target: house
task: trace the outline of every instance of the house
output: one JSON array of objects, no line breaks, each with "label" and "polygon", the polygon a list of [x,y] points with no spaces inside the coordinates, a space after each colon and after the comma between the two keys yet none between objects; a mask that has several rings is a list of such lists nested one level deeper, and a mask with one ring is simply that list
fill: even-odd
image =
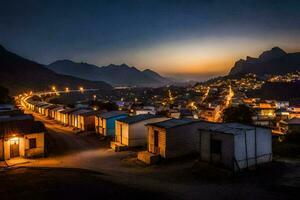
[{"label": "house", "polygon": [[165,117],[161,117],[150,114],[140,114],[142,115],[131,116],[124,118],[123,118],[116,120],[115,125],[115,141],[111,143],[111,147],[116,150],[120,149],[121,148],[131,147],[146,146],[147,144],[147,140],[148,130],[146,126],[145,125],[149,123],[153,123],[166,120],[169,118]]},{"label": "house", "polygon": [[204,161],[219,165],[232,170],[235,171],[255,166],[259,164],[268,162],[272,161],[272,134],[271,129],[240,124],[238,123],[208,123],[202,125],[199,129],[199,144],[200,159]]},{"label": "house", "polygon": [[46,112],[47,108],[51,107],[52,106],[54,105],[50,104],[45,104],[45,105],[41,107],[41,113],[42,115],[46,115]]},{"label": "house", "polygon": [[119,111],[109,111],[111,112],[98,113],[95,117],[95,123],[96,133],[99,133],[100,135],[107,136],[115,136],[115,122],[116,120],[124,118],[128,116],[125,112]]},{"label": "house", "polygon": [[91,112],[91,110],[85,109],[80,109],[78,110],[77,110],[73,112],[72,111],[69,115],[69,125],[74,127],[78,129],[80,129],[81,126],[82,128],[82,124],[80,124],[79,119],[79,115],[85,113]]},{"label": "house", "polygon": [[62,106],[58,106],[54,107],[54,108],[50,110],[50,116],[49,117],[56,120],[58,119],[58,112],[64,109],[64,107]]},{"label": "house", "polygon": [[50,105],[47,107],[45,107],[45,111],[44,115],[47,117],[50,117],[51,115],[51,110],[60,106],[55,105]]},{"label": "house", "polygon": [[156,114],[156,110],[154,106],[145,106],[141,109],[136,109],[135,113],[136,115],[149,114],[155,115]]},{"label": "house", "polygon": [[25,157],[27,158],[44,156],[45,151],[45,147],[44,136],[46,130],[43,123],[35,121],[31,115],[16,115],[18,116],[1,117],[0,120],[0,160],[5,160],[10,159],[16,157]]},{"label": "house", "polygon": [[87,112],[78,114],[78,128],[83,131],[94,131],[95,129],[95,118],[96,112],[94,111],[89,111]]},{"label": "house", "polygon": [[138,155],[138,159],[148,164],[151,164],[155,162],[161,157],[166,159],[171,158],[179,157],[181,156],[198,152],[199,137],[198,130],[203,122],[197,120],[186,118],[181,119],[171,119],[159,122],[147,124],[148,130],[148,147],[147,151],[139,152]]},{"label": "house", "polygon": [[69,117],[71,113],[76,111],[80,109],[78,108],[68,108],[66,109],[61,111],[60,113],[61,117],[61,122],[64,123],[62,124],[66,126],[70,125],[69,121]]}]

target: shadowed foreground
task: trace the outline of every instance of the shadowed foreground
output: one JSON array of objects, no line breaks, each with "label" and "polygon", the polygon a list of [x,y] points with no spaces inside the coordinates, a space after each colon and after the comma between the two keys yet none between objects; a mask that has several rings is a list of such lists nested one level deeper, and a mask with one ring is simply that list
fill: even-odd
[{"label": "shadowed foreground", "polygon": [[101,177],[106,176],[100,173],[87,170],[78,169],[40,168],[24,168],[18,168],[1,171],[0,176],[0,181],[5,184],[0,187],[0,194],[2,200],[13,199],[90,199],[94,198],[101,199],[120,199],[125,197],[127,199],[163,199],[161,198],[167,199],[162,195],[145,191],[110,182]]}]

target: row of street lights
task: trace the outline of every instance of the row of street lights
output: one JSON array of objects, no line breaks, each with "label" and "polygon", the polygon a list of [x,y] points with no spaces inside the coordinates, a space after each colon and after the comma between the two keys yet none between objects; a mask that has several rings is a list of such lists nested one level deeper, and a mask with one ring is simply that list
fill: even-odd
[{"label": "row of street lights", "polygon": [[[52,86],[51,89],[53,92],[57,92],[57,88],[54,86]],[[79,90],[80,92],[84,92],[84,88],[83,87],[79,87]],[[70,90],[67,86],[64,91],[66,92],[70,92]]]}]

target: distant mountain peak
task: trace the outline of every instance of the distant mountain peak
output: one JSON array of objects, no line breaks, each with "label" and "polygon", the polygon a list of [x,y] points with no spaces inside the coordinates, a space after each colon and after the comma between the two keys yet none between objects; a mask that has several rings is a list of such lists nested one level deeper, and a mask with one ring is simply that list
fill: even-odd
[{"label": "distant mountain peak", "polygon": [[272,59],[281,57],[287,54],[285,51],[278,47],[273,47],[271,50],[265,51],[259,56],[259,59],[263,60],[261,61],[266,61]]},{"label": "distant mountain peak", "polygon": [[65,60],[67,61],[57,61],[49,65],[48,64],[48,68],[53,70],[58,73],[63,74],[69,75],[94,81],[98,81],[99,80],[107,82],[113,85],[140,86],[154,86],[154,87],[163,85],[167,83],[168,79],[159,75],[159,74],[153,71],[149,70],[145,72],[140,70],[134,66],[130,66],[125,63],[119,64],[108,64],[110,65],[100,67],[86,63],[78,63],[71,61]]}]

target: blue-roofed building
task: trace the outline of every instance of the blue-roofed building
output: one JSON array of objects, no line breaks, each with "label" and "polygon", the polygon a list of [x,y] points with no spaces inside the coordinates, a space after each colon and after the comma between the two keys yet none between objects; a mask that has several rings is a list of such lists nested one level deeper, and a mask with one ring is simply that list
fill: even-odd
[{"label": "blue-roofed building", "polygon": [[115,141],[111,143],[111,147],[116,150],[119,150],[126,149],[126,147],[131,147],[146,146],[147,144],[147,140],[148,130],[146,126],[145,125],[149,123],[152,123],[161,121],[169,119],[166,117],[157,116],[150,114],[140,114],[142,115],[131,116],[124,118],[116,120]]},{"label": "blue-roofed building", "polygon": [[95,117],[95,125],[96,133],[99,133],[100,135],[107,136],[115,136],[115,121],[119,119],[125,118],[129,115],[127,113],[120,111],[109,111],[111,112],[106,112],[97,114]]}]

